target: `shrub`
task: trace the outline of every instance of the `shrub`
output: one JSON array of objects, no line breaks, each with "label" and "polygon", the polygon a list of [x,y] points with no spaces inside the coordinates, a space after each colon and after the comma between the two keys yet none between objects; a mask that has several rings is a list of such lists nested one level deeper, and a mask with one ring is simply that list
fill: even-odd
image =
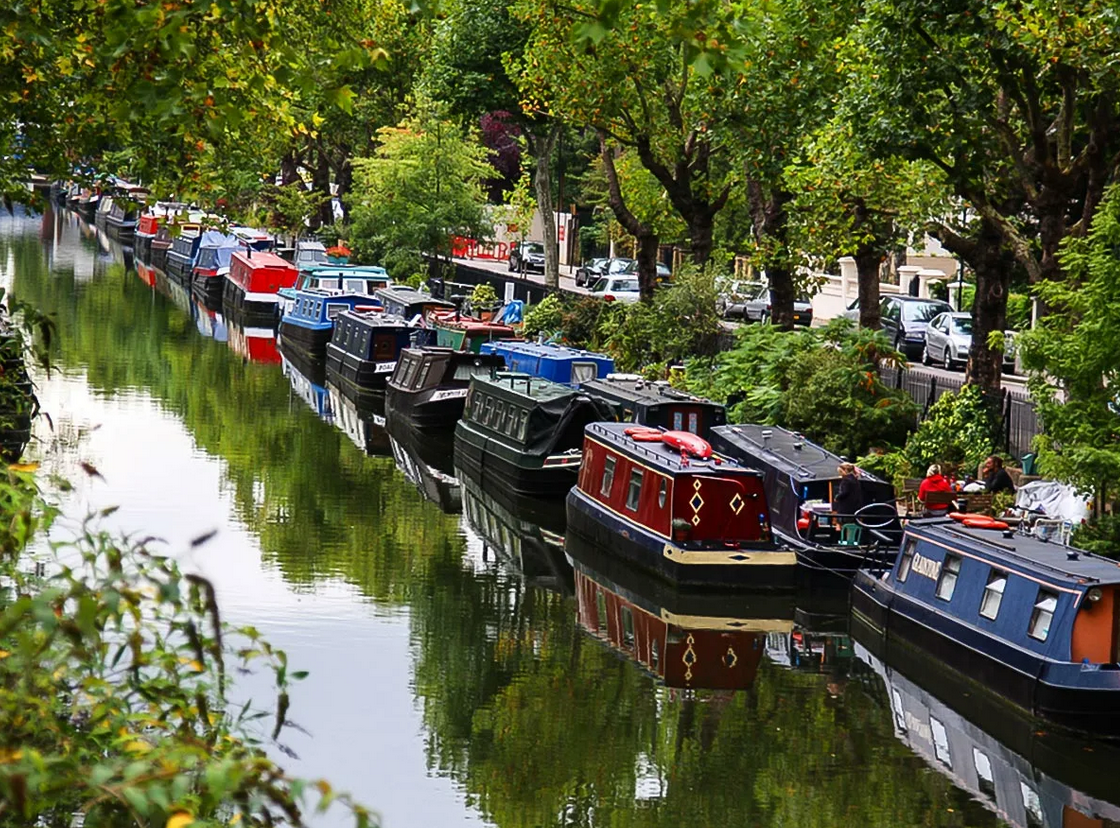
[{"label": "shrub", "polygon": [[473,309],[488,309],[493,307],[499,303],[499,298],[493,286],[488,283],[481,283],[474,287],[470,296],[470,304]]},{"label": "shrub", "polygon": [[1103,514],[1093,520],[1076,527],[1072,536],[1071,543],[1080,548],[1099,554],[1115,558],[1120,554],[1120,516],[1112,514]]},{"label": "shrub", "polygon": [[891,483],[900,492],[906,479],[920,476],[913,467],[903,450],[894,451],[868,454],[858,459],[857,464],[864,469]]},{"label": "shrub", "polygon": [[985,398],[977,386],[967,384],[957,393],[948,392],[942,395],[931,407],[926,418],[907,442],[905,452],[914,469],[924,471],[930,464],[937,463],[973,473],[984,458],[993,453],[998,435],[998,421],[995,409]]},{"label": "shrub", "polygon": [[535,304],[528,307],[524,315],[522,333],[526,338],[531,338],[541,333],[550,336],[561,330],[563,318],[563,305],[561,300],[556,294],[551,294]]}]

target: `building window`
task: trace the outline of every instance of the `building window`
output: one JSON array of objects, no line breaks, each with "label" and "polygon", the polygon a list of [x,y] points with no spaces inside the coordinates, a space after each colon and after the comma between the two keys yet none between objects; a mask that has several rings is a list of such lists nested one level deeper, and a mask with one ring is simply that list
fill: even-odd
[{"label": "building window", "polygon": [[665,508],[667,499],[668,483],[666,478],[662,477],[660,479],[658,491],[658,505],[661,509]]},{"label": "building window", "polygon": [[637,511],[640,498],[643,475],[643,470],[637,468],[631,469],[626,505],[627,510]]},{"label": "building window", "polygon": [[1040,589],[1031,616],[1028,633],[1031,637],[1041,641],[1046,641],[1057,605],[1057,595],[1052,592]]},{"label": "building window", "polygon": [[941,599],[947,601],[951,600],[954,593],[960,569],[961,561],[960,557],[947,554],[936,586],[936,596]]},{"label": "building window", "polygon": [[628,648],[633,648],[635,639],[632,611],[629,607],[623,607],[621,611],[622,633],[622,645]]},{"label": "building window", "polygon": [[997,618],[1008,579],[1007,573],[996,570],[991,570],[984,591],[979,611],[981,616],[993,620]]},{"label": "building window", "polygon": [[617,462],[615,456],[607,456],[604,462],[603,475],[601,481],[600,494],[605,497],[610,498],[613,485],[614,473]]},{"label": "building window", "polygon": [[908,539],[902,551],[899,564],[897,578],[898,583],[905,582],[909,574],[916,545],[916,541],[912,539]]}]

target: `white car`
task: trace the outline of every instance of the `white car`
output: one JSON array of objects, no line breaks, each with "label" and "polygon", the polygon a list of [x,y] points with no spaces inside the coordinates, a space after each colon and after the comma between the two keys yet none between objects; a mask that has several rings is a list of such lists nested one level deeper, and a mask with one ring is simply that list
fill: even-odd
[{"label": "white car", "polygon": [[625,303],[637,303],[640,298],[639,286],[637,278],[630,276],[606,276],[597,280],[590,288],[590,295],[608,301],[617,301]]}]

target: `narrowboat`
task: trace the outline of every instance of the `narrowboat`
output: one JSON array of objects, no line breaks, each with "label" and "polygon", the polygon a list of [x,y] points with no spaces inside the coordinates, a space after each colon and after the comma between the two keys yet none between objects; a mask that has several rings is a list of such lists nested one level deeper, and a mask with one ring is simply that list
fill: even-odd
[{"label": "narrowboat", "polygon": [[400,317],[373,311],[355,311],[343,311],[336,318],[332,337],[326,348],[326,364],[328,379],[349,393],[357,395],[384,392],[388,378],[392,373],[402,350],[410,346],[412,335],[416,329]]},{"label": "narrowboat", "polygon": [[581,390],[610,406],[617,421],[638,424],[675,431],[685,431],[707,438],[712,428],[726,423],[726,411],[724,406],[709,400],[697,397],[673,388],[666,381],[648,382],[637,376],[611,373],[601,378],[580,383]]},{"label": "narrowboat", "polygon": [[282,371],[289,379],[292,394],[304,402],[320,419],[329,424],[334,424],[334,411],[328,390],[319,378],[319,382],[300,371],[298,366],[288,359],[281,346],[280,350]]},{"label": "narrowboat", "polygon": [[240,226],[230,227],[230,233],[243,248],[257,252],[272,252],[276,246],[276,240],[266,232],[258,229]]},{"label": "narrowboat", "polygon": [[250,248],[240,248],[232,254],[228,270],[225,275],[223,301],[226,308],[247,318],[275,324],[277,320],[278,297],[277,291],[294,285],[298,272],[292,264],[272,252],[256,252]]},{"label": "narrowboat", "polygon": [[618,423],[597,422],[587,426],[578,483],[567,496],[568,532],[580,535],[631,564],[682,586],[792,588],[796,581],[796,555],[776,548],[771,537],[768,506],[760,472],[713,453],[711,446],[697,435]]},{"label": "narrowboat", "polygon": [[261,326],[245,325],[235,317],[226,315],[229,348],[246,362],[265,364],[279,364],[282,360],[277,347],[274,328]]},{"label": "narrowboat", "polygon": [[223,314],[208,307],[199,299],[188,296],[182,288],[173,282],[169,282],[172,292],[173,301],[178,304],[185,299],[189,311],[199,334],[206,338],[212,339],[217,342],[229,342],[229,331]]},{"label": "narrowboat", "polygon": [[112,238],[126,244],[132,242],[135,235],[138,219],[137,199],[142,200],[147,191],[141,188],[132,187],[128,193],[118,196],[105,198],[99,206],[98,218],[102,223],[102,229]]},{"label": "narrowboat", "polygon": [[328,381],[327,386],[330,402],[335,418],[335,423],[360,451],[370,456],[387,456],[392,454],[384,413],[382,395],[357,397]]},{"label": "narrowboat", "polygon": [[134,236],[134,248],[137,258],[142,261],[156,265],[152,262],[153,242],[163,229],[167,244],[170,245],[170,238],[166,233],[162,217],[151,210],[141,215],[138,220]]},{"label": "narrowboat", "polygon": [[467,543],[467,554],[480,568],[498,566],[506,573],[529,585],[565,595],[573,593],[572,570],[565,556],[562,526],[542,526],[534,516],[512,510],[468,476],[460,479]]},{"label": "narrowboat", "polygon": [[857,571],[852,588],[852,616],[874,636],[884,639],[888,653],[892,646],[921,649],[1037,719],[1091,733],[1120,736],[1120,563],[1027,534],[1018,534],[991,518],[953,513],[948,517],[909,521],[897,561],[885,574]]},{"label": "narrowboat", "polygon": [[192,293],[205,303],[207,307],[217,310],[223,309],[223,287],[232,264],[232,257],[241,248],[234,237],[216,230],[207,230],[202,235],[192,271]]},{"label": "narrowboat", "polygon": [[391,280],[384,268],[377,266],[314,265],[301,267],[295,284],[291,287],[278,290],[280,314],[288,313],[293,307],[297,290],[315,289],[335,293],[344,293],[360,295],[367,298],[367,304],[380,308],[381,302],[375,296],[376,291],[391,284]]},{"label": "narrowboat", "polygon": [[491,323],[472,317],[455,314],[442,314],[431,319],[436,332],[436,346],[479,354],[482,344],[499,340],[521,340],[515,329],[506,325]]},{"label": "narrowboat", "polygon": [[202,237],[201,228],[196,227],[182,227],[179,235],[174,238],[170,247],[167,252],[165,271],[183,287],[190,291],[192,284],[192,279],[194,263]]},{"label": "narrowboat", "polygon": [[614,360],[604,355],[559,345],[520,341],[501,341],[482,344],[479,353],[494,354],[503,357],[509,370],[559,383],[577,386],[581,383],[606,376],[614,371]]},{"label": "narrowboat", "polygon": [[379,307],[371,305],[370,297],[364,294],[340,293],[314,288],[295,290],[295,298],[289,310],[282,314],[279,327],[280,337],[287,346],[301,350],[314,359],[325,359],[326,347],[332,336],[336,317],[345,310],[379,310]]},{"label": "narrowboat", "polygon": [[741,424],[717,426],[709,437],[715,450],[761,471],[771,512],[771,525],[776,540],[795,551],[803,567],[850,577],[861,567],[889,568],[897,555],[902,533],[892,485],[861,469],[859,482],[864,504],[853,516],[837,516],[829,507],[840,481],[837,469],[843,459],[797,433],[775,426]]},{"label": "narrowboat", "polygon": [[771,592],[735,597],[727,594],[711,597],[701,593],[679,593],[657,579],[631,568],[619,579],[599,568],[611,560],[608,553],[569,535],[564,542],[574,568],[577,621],[584,632],[633,662],[665,687],[686,690],[741,690],[752,686],[766,650],[767,637],[772,634],[787,636],[793,631],[793,595]]},{"label": "narrowboat", "polygon": [[463,415],[455,430],[455,464],[487,487],[501,490],[516,497],[560,501],[575,482],[579,472],[584,428],[588,423],[604,419],[604,412],[599,404],[571,387],[519,373],[499,372],[492,376],[473,376],[470,382]]},{"label": "narrowboat", "polygon": [[[885,661],[858,638],[853,646],[858,664],[873,677],[862,686],[877,685],[873,697],[882,704],[893,725],[894,736],[934,769],[1013,828],[1100,828],[1120,824],[1120,789],[1116,782],[1120,769],[1120,751],[1114,743],[1087,742],[1083,738],[1037,728],[1014,714],[1009,708],[992,703],[984,696],[952,685],[951,675],[934,660],[905,669],[892,659]],[[943,700],[950,696],[958,700],[951,705]]]},{"label": "narrowboat", "polygon": [[426,435],[422,436],[387,416],[385,428],[388,434],[392,453],[397,467],[426,500],[435,504],[446,514],[460,514],[462,510],[461,483],[455,475],[451,461],[453,440]]},{"label": "narrowboat", "polygon": [[386,313],[402,317],[406,320],[423,319],[432,311],[446,311],[455,309],[452,303],[437,299],[428,294],[403,285],[393,285],[378,289],[375,293],[376,298],[380,301]]},{"label": "narrowboat", "polygon": [[438,429],[452,430],[462,416],[471,378],[477,375],[486,376],[505,367],[501,357],[428,346],[402,350],[393,373],[387,381],[386,394],[387,417],[409,421],[413,427],[423,430]]},{"label": "narrowboat", "polygon": [[321,242],[313,240],[303,240],[297,242],[293,259],[293,264],[300,270],[318,265],[325,265],[328,261],[325,247]]},{"label": "narrowboat", "polygon": [[81,217],[88,223],[94,222],[101,196],[99,192],[94,190],[84,189],[77,199],[73,202],[73,206]]}]

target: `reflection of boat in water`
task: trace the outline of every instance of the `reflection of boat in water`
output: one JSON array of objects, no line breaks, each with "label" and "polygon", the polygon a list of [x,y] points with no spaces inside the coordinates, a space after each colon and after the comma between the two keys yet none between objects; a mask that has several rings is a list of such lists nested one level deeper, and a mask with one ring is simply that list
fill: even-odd
[{"label": "reflection of boat in water", "polygon": [[[450,462],[451,440],[420,439],[409,429],[401,427],[399,422],[389,419],[388,430],[391,450],[398,468],[420,492],[426,500],[436,504],[445,514],[459,514],[462,510],[462,498],[460,482],[451,472]],[[442,448],[438,445],[442,442],[447,444]]]},{"label": "reflection of boat in water", "polygon": [[[933,768],[943,774],[1015,828],[1104,828],[1120,823],[1120,753],[1114,745],[1096,744],[1089,746],[1082,740],[1036,730],[1029,721],[1005,706],[993,704],[985,695],[961,693],[958,680],[931,657],[903,664],[885,663],[863,643],[871,640],[856,631],[855,654],[882,682],[889,700],[895,735]],[[937,697],[960,699],[962,704],[949,707]],[[899,671],[921,678],[921,686]]]},{"label": "reflection of boat in water", "polygon": [[564,553],[564,538],[559,533],[536,522],[533,517],[510,511],[472,479],[460,477],[464,513],[468,526],[483,541],[483,559],[487,559],[490,552],[494,552],[502,566],[518,575],[527,583],[565,594],[572,592],[571,570]]},{"label": "reflection of boat in water", "polygon": [[225,320],[228,327],[228,340],[230,348],[237,354],[250,362],[269,364],[279,364],[281,360],[280,354],[277,348],[275,330],[268,327],[247,327],[234,316],[226,315]]},{"label": "reflection of boat in water", "polygon": [[283,373],[288,377],[292,391],[321,419],[328,423],[334,424],[334,412],[328,391],[324,385],[315,381],[300,371],[298,367],[281,351],[281,364]]},{"label": "reflection of boat in water", "polygon": [[326,386],[329,396],[330,404],[335,416],[335,423],[361,451],[372,456],[382,456],[391,454],[388,434],[385,429],[384,402],[383,396],[363,395],[358,401],[347,395],[331,382],[327,382]]},{"label": "reflection of boat in water", "polygon": [[747,688],[753,683],[770,634],[788,636],[793,630],[794,597],[771,591],[716,594],[710,591],[680,591],[658,578],[630,566],[576,536],[568,536],[565,548],[574,565],[579,624],[590,634],[637,663],[670,688],[737,690]]}]

